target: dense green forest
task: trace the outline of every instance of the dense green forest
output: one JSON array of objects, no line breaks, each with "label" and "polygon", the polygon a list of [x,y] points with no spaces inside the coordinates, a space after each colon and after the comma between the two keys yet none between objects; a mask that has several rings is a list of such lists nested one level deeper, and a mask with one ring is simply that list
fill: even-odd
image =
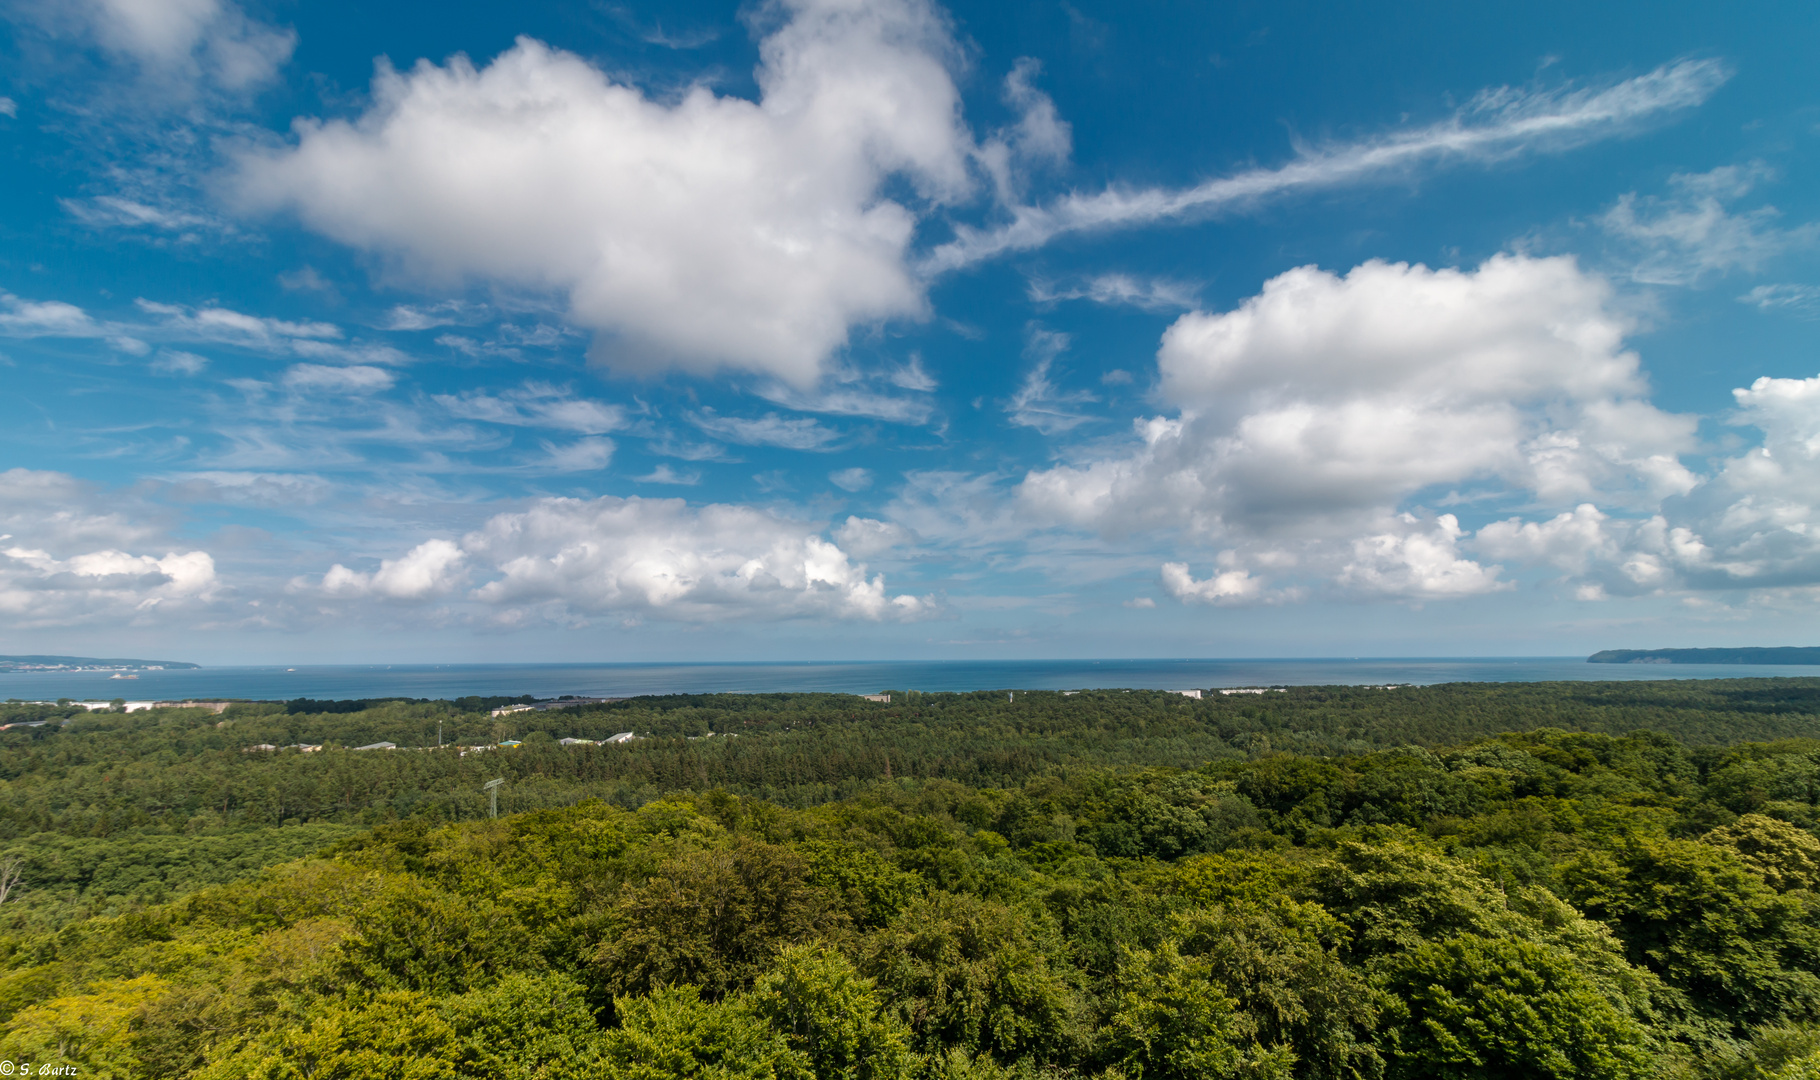
[{"label": "dense green forest", "polygon": [[[1049,1073],[1133,1080],[1202,1077],[1820,1077],[1820,680],[1296,688],[1199,700],[1152,692],[896,694],[888,705],[842,695],[679,696],[489,717],[491,701],[262,704],[116,714],[22,705],[0,707],[0,735],[0,855],[22,878],[0,908],[0,1058],[97,1077],[660,1077],[984,1080]],[[626,744],[562,747],[558,737],[644,736]],[[488,819],[481,784],[502,777],[501,818]],[[346,750],[385,739],[398,751]]]}]

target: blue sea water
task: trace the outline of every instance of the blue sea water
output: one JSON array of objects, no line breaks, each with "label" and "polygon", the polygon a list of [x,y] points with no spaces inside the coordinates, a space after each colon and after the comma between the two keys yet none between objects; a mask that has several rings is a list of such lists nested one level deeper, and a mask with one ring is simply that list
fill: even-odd
[{"label": "blue sea water", "polygon": [[1579,680],[1604,681],[1820,676],[1820,666],[1587,664],[1582,656],[1521,658],[1249,659],[835,662],[809,663],[367,665],[363,666],[226,667],[144,672],[135,680],[111,680],[106,673],[0,673],[0,699],[49,700],[228,698],[263,700],[536,695],[614,697],[677,693],[818,691],[865,693],[894,689],[933,691],[1123,688],[1168,690],[1271,685],[1360,685]]}]

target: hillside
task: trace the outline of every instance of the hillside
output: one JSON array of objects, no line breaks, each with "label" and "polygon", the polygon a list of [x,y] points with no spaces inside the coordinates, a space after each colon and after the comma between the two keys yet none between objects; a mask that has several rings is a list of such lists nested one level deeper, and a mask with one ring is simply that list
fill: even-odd
[{"label": "hillside", "polygon": [[1707,648],[1639,650],[1605,650],[1588,657],[1588,663],[1667,664],[1807,665],[1820,665],[1820,647],[1746,647],[1742,648]]},{"label": "hillside", "polygon": [[0,655],[0,672],[99,670],[199,669],[200,665],[187,662],[117,658],[103,658],[45,655]]}]

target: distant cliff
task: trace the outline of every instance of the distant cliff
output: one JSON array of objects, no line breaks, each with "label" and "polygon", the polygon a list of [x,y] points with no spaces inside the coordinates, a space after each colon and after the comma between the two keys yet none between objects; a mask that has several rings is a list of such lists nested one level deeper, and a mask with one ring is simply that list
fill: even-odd
[{"label": "distant cliff", "polygon": [[41,655],[16,655],[12,656],[0,656],[0,672],[48,672],[86,670],[123,671],[136,671],[166,669],[195,669],[201,666],[193,663],[173,661]]},{"label": "distant cliff", "polygon": [[1639,650],[1607,650],[1596,653],[1587,659],[1589,663],[1632,664],[1742,664],[1765,665],[1820,665],[1820,647],[1747,647],[1743,648],[1706,648]]}]

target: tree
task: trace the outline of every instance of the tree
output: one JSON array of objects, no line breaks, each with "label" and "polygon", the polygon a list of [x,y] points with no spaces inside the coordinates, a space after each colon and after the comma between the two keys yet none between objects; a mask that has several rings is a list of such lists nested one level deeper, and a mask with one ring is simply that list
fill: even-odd
[{"label": "tree", "polygon": [[24,859],[19,856],[10,856],[0,860],[0,904],[4,903],[20,885],[23,873]]},{"label": "tree", "polygon": [[1132,950],[1125,955],[1102,1035],[1105,1062],[1134,1080],[1200,1080],[1205,1077],[1227,1077],[1248,1080],[1290,1080],[1295,1055],[1287,1046],[1264,1048],[1248,1038],[1237,1001],[1225,994],[1205,961],[1182,957],[1172,941],[1154,951]]},{"label": "tree", "polygon": [[1547,945],[1467,935],[1421,945],[1386,961],[1379,985],[1390,994],[1385,1020],[1388,1076],[1393,1080],[1626,1080],[1644,1076],[1652,1064],[1643,1029],[1621,1013],[1578,974],[1570,957]]},{"label": "tree", "polygon": [[1068,1052],[1078,1040],[1082,1002],[1061,960],[1067,948],[1038,912],[972,897],[938,892],[912,905],[888,927],[868,937],[861,946],[864,970],[873,977],[913,1034],[917,1051],[932,1054],[954,1045],[970,1054],[989,1053],[1004,1062],[1027,1056],[1043,1061]]},{"label": "tree", "polygon": [[648,992],[664,985],[691,983],[714,1000],[750,984],[785,946],[844,929],[848,923],[828,891],[809,884],[806,861],[789,849],[742,836],[732,847],[691,853],[668,862],[642,884],[629,890],[613,911],[606,941],[594,955],[612,991],[619,994]]},{"label": "tree", "polygon": [[750,997],[754,1009],[787,1037],[792,1047],[806,1057],[817,1080],[895,1080],[909,1073],[908,1030],[884,1009],[869,978],[865,980],[839,952],[804,944],[786,949],[757,983]]},{"label": "tree", "polygon": [[613,1080],[815,1080],[806,1059],[743,998],[736,997],[720,1002],[704,1002],[695,986],[676,986],[661,988],[648,996],[616,999],[615,1005],[622,1026],[604,1035],[605,1074]]}]

